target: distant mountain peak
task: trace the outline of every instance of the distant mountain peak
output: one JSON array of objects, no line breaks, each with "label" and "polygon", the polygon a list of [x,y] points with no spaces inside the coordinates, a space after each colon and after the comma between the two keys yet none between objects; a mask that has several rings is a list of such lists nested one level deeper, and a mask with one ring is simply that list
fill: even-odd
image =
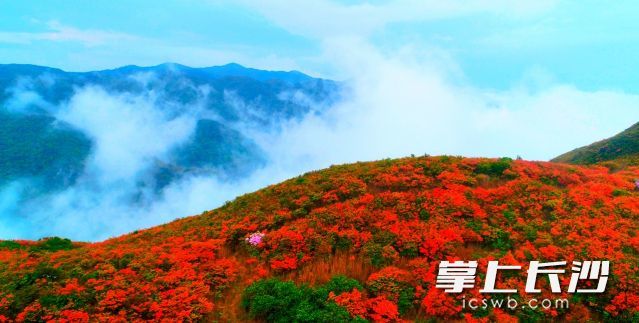
[{"label": "distant mountain peak", "polygon": [[181,64],[173,62],[167,62],[154,66],[154,68],[174,69],[179,69],[177,70],[186,69],[191,69],[193,68],[182,64]]},{"label": "distant mountain peak", "polygon": [[246,68],[246,67],[240,64],[233,62],[223,65],[222,66],[222,67],[235,68],[240,68],[242,69]]}]

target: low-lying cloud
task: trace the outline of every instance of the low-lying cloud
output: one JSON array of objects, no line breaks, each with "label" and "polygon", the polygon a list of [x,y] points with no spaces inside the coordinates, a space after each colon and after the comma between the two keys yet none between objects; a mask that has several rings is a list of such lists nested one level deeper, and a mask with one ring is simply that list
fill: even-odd
[{"label": "low-lying cloud", "polygon": [[280,133],[261,142],[274,160],[286,163],[322,167],[337,163],[405,156],[411,154],[444,154],[493,157],[518,155],[531,160],[547,160],[569,150],[615,134],[629,126],[639,118],[639,96],[615,91],[586,92],[569,85],[559,84],[520,84],[507,91],[494,91],[474,87],[458,77],[456,66],[451,66],[449,60],[443,61],[410,48],[387,55],[364,43],[359,43],[355,40],[346,40],[329,46],[329,53],[349,53],[349,60],[339,60],[339,54],[332,55],[352,77],[350,95],[322,115],[311,115],[301,121],[290,124]]},{"label": "low-lying cloud", "polygon": [[[615,91],[586,92],[565,84],[519,84],[507,91],[496,91],[478,88],[465,82],[452,62],[437,59],[409,47],[389,54],[364,42],[345,40],[327,44],[325,56],[351,77],[342,100],[329,107],[318,107],[301,119],[284,121],[268,128],[240,120],[231,126],[244,132],[266,153],[266,166],[231,181],[216,175],[191,175],[173,182],[158,195],[149,193],[143,203],[130,201],[137,189],[135,183],[155,161],[169,158],[173,148],[192,136],[197,118],[201,118],[199,104],[181,108],[185,113],[175,114],[153,95],[131,96],[110,93],[94,86],[81,89],[57,113],[57,117],[83,131],[95,144],[84,174],[75,185],[55,194],[24,202],[19,199],[21,183],[15,182],[0,189],[0,235],[4,238],[34,238],[53,235],[64,236],[79,240],[98,240],[212,209],[237,196],[302,173],[334,164],[422,154],[445,154],[494,157],[519,155],[526,159],[546,160],[573,148],[613,135],[639,119],[639,96]],[[16,207],[28,210],[19,217],[15,215]]]},{"label": "low-lying cloud", "polygon": [[109,94],[105,90],[95,87],[87,87],[76,93],[69,102],[57,115],[57,119],[65,122],[86,134],[94,143],[94,151],[89,162],[88,171],[97,175],[97,179],[102,183],[123,180],[129,180],[156,159],[166,159],[171,149],[177,145],[186,141],[195,129],[197,111],[175,117],[172,111],[166,111],[151,93],[144,95]]}]

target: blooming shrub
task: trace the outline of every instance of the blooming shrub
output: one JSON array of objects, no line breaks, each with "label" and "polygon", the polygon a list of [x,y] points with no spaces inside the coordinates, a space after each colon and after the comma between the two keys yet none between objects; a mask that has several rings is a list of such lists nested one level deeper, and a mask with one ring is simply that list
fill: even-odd
[{"label": "blooming shrub", "polygon": [[[467,159],[456,157],[423,157],[336,166],[319,172],[313,172],[241,197],[216,210],[97,243],[85,244],[58,238],[39,241],[0,241],[0,321],[46,321],[50,320],[127,322],[132,321],[244,321],[253,316],[268,320],[259,304],[279,309],[286,318],[320,319],[329,315],[350,320],[362,319],[383,321],[404,320],[518,320],[559,321],[577,318],[607,318],[613,321],[631,321],[639,317],[639,269],[639,191],[635,187],[639,168],[631,166],[613,171],[601,166],[581,166],[502,159]],[[524,264],[532,260],[611,260],[611,275],[605,293],[571,299],[569,311],[508,311],[490,310],[480,313],[461,308],[460,296],[476,297],[483,281],[479,275],[475,286],[456,297],[434,287],[439,260],[477,260],[481,267],[493,259],[504,265]],[[524,291],[526,277],[525,270],[502,276],[498,284]],[[357,285],[345,281],[326,288],[328,277],[340,274],[358,279]],[[249,289],[254,282],[276,277],[292,283],[273,282]],[[260,296],[242,308],[239,292]],[[267,296],[283,292],[295,294],[282,303]],[[547,290],[547,281],[539,279],[540,288]],[[565,291],[569,280],[561,279],[561,288]]]},{"label": "blooming shrub", "polygon": [[369,291],[376,296],[382,296],[387,299],[393,301],[398,307],[400,312],[404,313],[413,306],[414,292],[414,288],[411,283],[412,282],[412,278],[409,272],[405,270],[390,266],[370,275],[366,284]]},{"label": "blooming shrub", "polygon": [[331,295],[330,298],[337,304],[347,309],[352,318],[358,318],[367,319],[375,322],[395,322],[399,320],[399,313],[396,304],[385,298],[380,296],[372,298],[366,298],[362,292],[354,288],[351,292],[347,292],[337,296]]},{"label": "blooming shrub", "polygon": [[453,295],[444,293],[444,290],[434,288],[430,288],[426,295],[423,299],[421,303],[422,307],[429,316],[446,318],[453,317],[461,311],[460,306],[456,302]]},{"label": "blooming shrub", "polygon": [[252,233],[249,237],[246,238],[246,242],[251,245],[253,246],[257,246],[261,244],[262,242],[262,240],[264,237],[266,235],[260,232],[254,232],[256,233]]}]

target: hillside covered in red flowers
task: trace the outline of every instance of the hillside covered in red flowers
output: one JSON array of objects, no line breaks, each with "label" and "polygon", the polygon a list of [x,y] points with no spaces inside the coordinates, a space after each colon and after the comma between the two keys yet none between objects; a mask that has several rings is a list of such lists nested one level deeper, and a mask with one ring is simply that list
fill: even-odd
[{"label": "hillside covered in red flowers", "polygon": [[[502,159],[470,159],[455,157],[420,157],[344,165],[310,173],[241,197],[219,209],[99,243],[77,244],[60,238],[36,242],[14,241],[0,242],[0,321],[34,322],[45,321],[74,322],[99,321],[117,322],[140,321],[243,321],[308,322],[357,321],[393,322],[400,321],[504,321],[589,320],[631,321],[639,319],[639,193],[634,182],[639,176],[639,167],[612,171],[602,166],[583,166]],[[548,280],[539,279],[540,297],[570,299],[570,309],[490,309],[473,311],[462,307],[462,298],[503,297],[479,293],[484,277],[479,273],[475,287],[458,294],[448,294],[434,285],[440,260],[477,260],[480,268],[485,268],[488,261],[497,260],[504,265],[521,265],[523,269],[499,276],[500,287],[518,289],[514,297],[522,300],[531,297],[524,292],[529,261],[610,260],[611,272],[605,294],[567,294],[568,275],[561,277],[562,294],[551,294]]]}]

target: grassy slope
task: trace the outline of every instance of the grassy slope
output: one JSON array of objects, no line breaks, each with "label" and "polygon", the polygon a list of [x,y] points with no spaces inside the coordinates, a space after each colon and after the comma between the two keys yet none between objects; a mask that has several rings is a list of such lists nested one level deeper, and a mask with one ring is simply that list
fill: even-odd
[{"label": "grassy slope", "polygon": [[[22,247],[0,247],[0,317],[35,320],[71,317],[104,321],[169,320],[209,320],[236,321],[250,318],[240,305],[241,294],[248,285],[260,278],[273,277],[298,283],[323,284],[338,273],[356,279],[365,287],[363,298],[383,297],[397,303],[397,285],[412,290],[409,306],[400,316],[405,319],[460,320],[474,315],[502,321],[510,317],[524,320],[609,318],[620,321],[639,318],[637,304],[639,286],[639,193],[633,189],[633,179],[639,176],[639,169],[632,167],[612,174],[606,167],[586,167],[537,162],[440,157],[436,158],[409,158],[345,165],[307,174],[238,198],[219,209],[99,243],[75,246],[70,250],[52,251]],[[496,310],[462,312],[459,300],[433,286],[438,262],[443,259],[478,260],[484,267],[487,260],[498,259],[503,264],[526,264],[531,260],[612,260],[612,275],[605,294],[587,297],[562,294],[571,300],[571,311],[523,310],[511,313]],[[508,274],[508,280],[499,282],[502,288],[517,288],[524,300],[525,271]],[[265,233],[264,242],[256,247],[247,244],[244,238],[256,231]],[[545,278],[537,284],[545,292],[534,296],[552,298]]]},{"label": "grassy slope", "polygon": [[556,157],[552,161],[557,162],[587,165],[614,160],[618,160],[622,162],[636,165],[639,160],[639,122],[620,133],[610,138],[596,142],[587,146],[581,147]]}]

